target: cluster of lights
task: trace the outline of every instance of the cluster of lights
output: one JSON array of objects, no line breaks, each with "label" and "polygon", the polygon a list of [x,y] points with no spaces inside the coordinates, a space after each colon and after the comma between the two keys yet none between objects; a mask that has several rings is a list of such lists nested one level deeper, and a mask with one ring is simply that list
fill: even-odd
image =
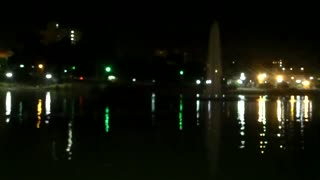
[{"label": "cluster of lights", "polygon": [[73,30],[70,31],[70,36],[71,44],[75,44],[75,33],[74,35],[75,31]]}]

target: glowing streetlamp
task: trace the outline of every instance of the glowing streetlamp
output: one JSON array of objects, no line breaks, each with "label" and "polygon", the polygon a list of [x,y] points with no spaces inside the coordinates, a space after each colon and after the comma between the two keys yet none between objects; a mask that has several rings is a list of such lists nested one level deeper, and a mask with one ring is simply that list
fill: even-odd
[{"label": "glowing streetlamp", "polygon": [[276,78],[277,83],[279,83],[283,82],[283,76],[281,75],[277,75]]},{"label": "glowing streetlamp", "polygon": [[38,64],[38,68],[41,69],[45,68],[44,67],[44,65],[42,64]]},{"label": "glowing streetlamp", "polygon": [[5,74],[7,78],[12,78],[13,77],[13,73],[12,72],[8,72]]},{"label": "glowing streetlamp", "polygon": [[260,84],[264,82],[267,77],[266,73],[261,73],[260,74],[259,73],[257,77],[259,84],[260,82]]}]

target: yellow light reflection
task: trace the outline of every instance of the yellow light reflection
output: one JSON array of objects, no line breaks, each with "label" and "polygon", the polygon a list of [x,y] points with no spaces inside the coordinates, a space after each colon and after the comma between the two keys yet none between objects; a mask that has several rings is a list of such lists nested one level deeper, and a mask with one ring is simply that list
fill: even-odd
[{"label": "yellow light reflection", "polygon": [[282,119],[281,116],[281,111],[282,113],[281,106],[281,101],[278,97],[277,104],[277,118],[280,123]]},{"label": "yellow light reflection", "polygon": [[258,100],[258,122],[262,123],[262,128],[263,132],[261,133],[260,134],[260,143],[259,145],[261,154],[263,154],[265,153],[266,145],[268,144],[267,140],[265,136],[266,136],[266,96],[260,96]]},{"label": "yellow light reflection", "polygon": [[300,96],[297,96],[296,99],[296,117],[299,122],[299,120],[301,112],[301,107],[300,107],[301,105],[301,101]]},{"label": "yellow light reflection", "polygon": [[292,94],[291,96],[290,99],[289,103],[290,101],[290,116],[291,120],[294,120],[294,104],[296,101],[295,102],[295,98]]},{"label": "yellow light reflection", "polygon": [[40,99],[38,99],[37,110],[37,122],[36,127],[39,128],[40,128],[41,120],[42,106],[42,100]]},{"label": "yellow light reflection", "polygon": [[260,122],[264,122],[266,118],[266,104],[265,106],[266,100],[266,96],[260,96],[258,100],[259,113],[258,111],[259,118],[258,121]]},{"label": "yellow light reflection", "polygon": [[303,103],[304,103],[304,115],[305,121],[308,121],[309,115],[309,101],[308,96],[305,96]]},{"label": "yellow light reflection", "polygon": [[9,123],[10,122],[10,118],[12,105],[11,99],[12,101],[11,93],[9,90],[6,94],[6,117],[7,115],[6,119],[6,123]]}]

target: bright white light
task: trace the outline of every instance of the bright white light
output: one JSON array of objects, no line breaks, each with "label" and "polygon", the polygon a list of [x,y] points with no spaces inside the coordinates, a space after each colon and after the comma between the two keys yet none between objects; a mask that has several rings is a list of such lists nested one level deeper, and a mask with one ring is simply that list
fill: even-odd
[{"label": "bright white light", "polygon": [[292,76],[291,79],[294,80],[294,76]]},{"label": "bright white light", "polygon": [[24,64],[20,64],[20,68],[24,68]]},{"label": "bright white light", "polygon": [[312,80],[315,78],[312,76],[310,76],[309,79]]},{"label": "bright white light", "polygon": [[245,100],[245,96],[244,95],[240,95],[238,96],[240,100]]},{"label": "bright white light", "polygon": [[155,99],[156,97],[155,93],[152,93],[151,100],[151,110],[154,114],[156,108],[155,105]]},{"label": "bright white light", "polygon": [[131,80],[134,82],[136,82],[136,79],[134,78]]},{"label": "bright white light", "polygon": [[57,22],[56,24],[56,28],[59,28],[59,24]]},{"label": "bright white light", "polygon": [[219,70],[215,69],[215,73],[218,73],[218,71]]},{"label": "bright white light", "polygon": [[67,71],[68,70],[64,69],[64,73],[67,73]]},{"label": "bright white light", "polygon": [[71,37],[71,41],[74,41],[74,39],[75,38]]},{"label": "bright white light", "polygon": [[301,83],[302,81],[298,79],[297,78],[296,83]]},{"label": "bright white light", "polygon": [[200,97],[200,94],[196,94],[196,97]]},{"label": "bright white light", "polygon": [[5,75],[7,76],[5,77],[11,78],[13,75],[13,73],[9,72],[8,71]]},{"label": "bright white light", "polygon": [[71,30],[72,35],[74,32],[74,30]]},{"label": "bright white light", "polygon": [[50,92],[47,92],[46,94],[45,105],[46,115],[49,115],[51,112],[51,96]]},{"label": "bright white light", "polygon": [[201,81],[200,80],[196,80],[196,84],[201,84]]},{"label": "bright white light", "polygon": [[238,79],[237,82],[239,84],[243,84],[243,81],[240,79]]},{"label": "bright white light", "polygon": [[303,71],[304,71],[304,67],[301,67],[300,70]]},{"label": "bright white light", "polygon": [[45,78],[46,76],[46,79],[51,79],[52,77],[52,75],[50,74],[46,74]]},{"label": "bright white light", "polygon": [[246,81],[246,77],[244,73],[241,73],[240,76],[240,80],[244,81],[245,79]]},{"label": "bright white light", "polygon": [[6,94],[6,115],[10,115],[11,113],[11,93],[9,90]]},{"label": "bright white light", "polygon": [[116,77],[112,75],[109,75],[108,77],[108,81],[109,79],[111,81],[116,79]]},{"label": "bright white light", "polygon": [[69,36],[74,37],[74,34],[72,34]]},{"label": "bright white light", "polygon": [[213,82],[210,80],[206,80],[206,84],[211,84]]}]

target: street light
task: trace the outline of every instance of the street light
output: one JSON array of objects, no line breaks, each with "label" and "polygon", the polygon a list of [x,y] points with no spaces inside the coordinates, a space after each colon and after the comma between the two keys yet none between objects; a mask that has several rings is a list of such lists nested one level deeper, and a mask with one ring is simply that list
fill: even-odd
[{"label": "street light", "polygon": [[184,71],[183,70],[179,70],[181,71],[179,72],[181,76],[184,75]]},{"label": "street light", "polygon": [[4,75],[7,75],[5,76],[9,78],[13,77],[13,73],[12,72],[8,72]]},{"label": "street light", "polygon": [[51,79],[52,78],[52,74],[46,74],[45,78],[46,76],[46,79]]},{"label": "street light", "polygon": [[279,83],[283,82],[283,76],[281,75],[277,75],[276,77],[276,81]]},{"label": "street light", "polygon": [[109,73],[110,72],[112,71],[112,68],[109,66],[108,65],[105,69],[105,71]]},{"label": "street light", "polygon": [[41,69],[45,68],[44,67],[43,64],[38,64],[38,68]]}]

